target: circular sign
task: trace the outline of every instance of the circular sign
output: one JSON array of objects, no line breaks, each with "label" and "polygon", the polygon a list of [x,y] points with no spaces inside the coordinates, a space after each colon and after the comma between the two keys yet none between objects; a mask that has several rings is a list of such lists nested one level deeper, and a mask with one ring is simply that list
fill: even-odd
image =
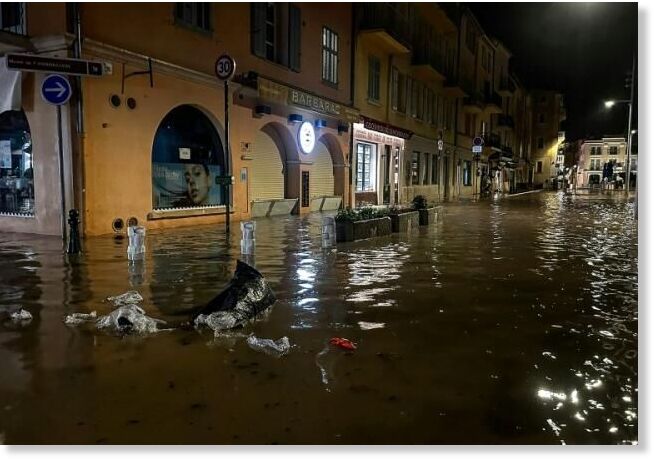
[{"label": "circular sign", "polygon": [[221,55],[217,60],[215,64],[215,73],[217,77],[221,80],[229,80],[234,75],[235,71],[236,64],[234,60],[231,56],[227,55]]},{"label": "circular sign", "polygon": [[54,105],[62,105],[68,102],[72,95],[72,88],[67,78],[58,74],[54,74],[46,76],[43,81],[41,87],[41,97],[48,103]]},{"label": "circular sign", "polygon": [[305,121],[300,126],[298,132],[298,142],[301,149],[304,154],[309,154],[313,151],[315,144],[315,133],[314,128],[311,122]]},{"label": "circular sign", "polygon": [[481,137],[478,136],[473,139],[473,145],[478,146],[482,146],[484,145],[484,141],[482,137]]}]

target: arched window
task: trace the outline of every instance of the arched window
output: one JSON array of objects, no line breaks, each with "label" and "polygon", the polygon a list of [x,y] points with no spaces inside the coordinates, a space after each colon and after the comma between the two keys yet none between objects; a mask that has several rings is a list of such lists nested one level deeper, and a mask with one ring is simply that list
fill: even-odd
[{"label": "arched window", "polygon": [[154,139],[152,155],[153,208],[157,209],[214,206],[223,204],[223,189],[217,183],[216,177],[222,175],[224,170],[224,158],[223,147],[218,134],[212,123],[200,110],[188,105],[182,105],[169,112],[159,125]]},{"label": "arched window", "polygon": [[34,216],[34,193],[32,143],[28,122],[23,111],[6,111],[0,114],[0,214],[5,214],[29,216]]}]

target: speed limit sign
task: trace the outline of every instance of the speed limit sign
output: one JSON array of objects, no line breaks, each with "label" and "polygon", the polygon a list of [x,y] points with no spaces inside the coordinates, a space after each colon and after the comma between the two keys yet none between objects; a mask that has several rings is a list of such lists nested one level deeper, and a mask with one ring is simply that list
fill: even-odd
[{"label": "speed limit sign", "polygon": [[221,55],[217,60],[215,64],[215,73],[217,77],[221,80],[229,80],[234,75],[236,63],[232,57],[228,55]]}]

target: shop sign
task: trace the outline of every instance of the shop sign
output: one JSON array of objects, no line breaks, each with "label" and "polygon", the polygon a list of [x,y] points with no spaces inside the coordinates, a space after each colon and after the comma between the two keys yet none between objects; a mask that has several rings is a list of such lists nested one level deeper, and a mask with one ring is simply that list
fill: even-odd
[{"label": "shop sign", "polygon": [[298,142],[303,153],[309,154],[313,151],[315,144],[315,132],[313,126],[310,122],[304,121],[300,126],[298,130]]},{"label": "shop sign", "polygon": [[366,118],[364,118],[364,128],[370,130],[380,132],[392,136],[404,139],[408,139],[414,134],[410,131],[381,122]]},{"label": "shop sign", "polygon": [[340,104],[291,88],[290,87],[288,94],[288,104],[305,107],[315,111],[330,115],[337,116],[337,117],[341,115],[341,108]]},{"label": "shop sign", "polygon": [[402,145],[404,140],[401,138],[399,138],[376,131],[364,129],[362,124],[358,124],[354,124],[354,137],[359,140],[374,143],[380,144],[397,145]]},{"label": "shop sign", "polygon": [[182,160],[190,160],[191,158],[191,149],[189,148],[179,148],[178,153],[179,151],[179,159]]}]

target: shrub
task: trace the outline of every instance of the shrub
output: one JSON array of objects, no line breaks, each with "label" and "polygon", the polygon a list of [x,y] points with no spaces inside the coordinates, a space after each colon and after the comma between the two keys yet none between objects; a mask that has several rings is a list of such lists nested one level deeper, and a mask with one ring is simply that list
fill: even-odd
[{"label": "shrub", "polygon": [[422,195],[418,195],[413,198],[412,202],[413,208],[417,210],[422,209],[426,209],[428,206],[427,199]]},{"label": "shrub", "polygon": [[373,219],[388,216],[389,213],[387,209],[377,209],[370,207],[363,207],[355,210],[350,208],[344,209],[339,210],[335,218],[336,221],[348,221],[352,222],[357,221]]}]

